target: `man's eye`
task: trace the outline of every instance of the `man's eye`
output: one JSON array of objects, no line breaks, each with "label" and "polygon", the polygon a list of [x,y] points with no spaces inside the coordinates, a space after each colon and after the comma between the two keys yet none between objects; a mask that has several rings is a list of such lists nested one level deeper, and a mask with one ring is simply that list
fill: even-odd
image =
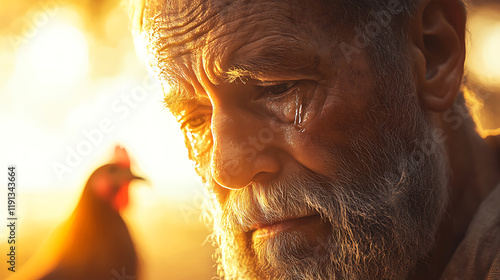
[{"label": "man's eye", "polygon": [[269,86],[265,86],[263,87],[267,93],[271,94],[272,95],[280,95],[289,91],[297,82],[293,81],[291,82],[282,83],[278,84]]},{"label": "man's eye", "polygon": [[182,127],[187,129],[189,130],[193,130],[198,128],[205,124],[207,122],[208,116],[204,115],[200,115],[198,116],[192,117],[183,122]]}]

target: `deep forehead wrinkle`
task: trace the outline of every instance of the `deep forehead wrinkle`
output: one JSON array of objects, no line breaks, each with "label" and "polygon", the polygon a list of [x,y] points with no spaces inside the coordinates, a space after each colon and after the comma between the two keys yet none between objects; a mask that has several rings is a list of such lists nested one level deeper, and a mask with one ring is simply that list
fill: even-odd
[{"label": "deep forehead wrinkle", "polygon": [[293,74],[300,73],[303,75],[317,75],[316,69],[320,62],[319,55],[314,48],[302,43],[298,39],[281,35],[269,35],[243,46],[229,58],[230,63],[226,68],[226,76],[228,81],[233,81],[238,78],[250,78],[258,80],[269,80],[278,79],[284,76],[294,76]]},{"label": "deep forehead wrinkle", "polygon": [[170,69],[174,58],[185,56],[202,56],[203,64],[212,64],[203,68],[213,70],[213,72],[207,74],[211,80],[216,80],[216,76],[224,76],[224,63],[230,53],[245,44],[245,40],[255,40],[260,36],[268,36],[271,30],[279,30],[282,36],[292,37],[299,29],[296,22],[301,21],[301,17],[293,14],[297,12],[288,0],[278,1],[198,1],[185,3],[181,6],[179,0],[177,4],[168,1],[158,2],[147,7],[144,15],[146,19],[150,15],[149,20],[145,28],[151,65],[159,72],[168,77],[168,72],[175,69]]},{"label": "deep forehead wrinkle", "polygon": [[[298,52],[303,45],[298,34],[302,32],[298,25],[301,17],[294,17],[294,8],[289,1],[245,1],[243,10],[239,5],[233,5],[224,10],[220,14],[221,21],[231,24],[220,26],[208,35],[203,53],[203,59],[208,77],[212,81],[216,82],[220,79],[225,80],[233,80],[231,76],[238,69],[256,73],[274,69],[276,65],[286,66],[283,59],[283,52]],[[293,61],[292,56],[287,56],[288,63]]]},{"label": "deep forehead wrinkle", "polygon": [[164,89],[164,102],[167,108],[174,114],[183,110],[182,106],[192,104],[208,103],[208,96],[205,90],[198,80],[198,76],[193,69],[193,62],[189,60],[186,56],[175,58],[178,63],[172,65],[171,68],[176,70],[168,73],[169,78],[162,81],[168,85],[168,90]]},{"label": "deep forehead wrinkle", "polygon": [[213,26],[217,26],[217,19],[215,10],[211,1],[184,1],[175,0],[171,1],[148,1],[144,9],[142,18],[144,23],[143,29],[146,42],[148,42],[147,49],[149,55],[148,59],[151,66],[160,77],[168,79],[172,76],[169,74],[177,70],[173,66],[178,58],[191,55],[201,48],[206,35]]},{"label": "deep forehead wrinkle", "polygon": [[161,52],[170,51],[174,57],[176,53],[171,51],[183,47],[192,50],[196,45],[189,44],[195,42],[210,30],[211,22],[212,21],[216,20],[214,9],[210,8],[209,2],[203,2],[190,9],[186,9],[184,13],[174,13],[167,11],[159,11],[154,18],[154,26],[151,30],[152,36],[157,40],[152,43],[156,45],[156,51]]},{"label": "deep forehead wrinkle", "polygon": [[[202,79],[206,78],[214,84],[223,81],[227,82],[243,76],[255,78],[263,74],[281,74],[311,70],[319,63],[318,56],[306,51],[312,44],[306,40],[304,34],[311,33],[315,30],[300,28],[302,22],[318,20],[302,8],[311,6],[294,0],[272,1],[186,1],[160,1],[149,5],[143,19],[149,17],[149,26],[143,29],[148,36],[150,59],[153,67],[161,79],[175,85],[174,88],[181,89],[165,94],[173,97],[165,99],[168,106],[198,99],[202,91],[198,90]],[[309,53],[309,57],[304,57],[304,53]],[[314,25],[308,28],[319,28]],[[183,79],[185,83],[178,81]],[[188,84],[192,84],[190,90]]]}]

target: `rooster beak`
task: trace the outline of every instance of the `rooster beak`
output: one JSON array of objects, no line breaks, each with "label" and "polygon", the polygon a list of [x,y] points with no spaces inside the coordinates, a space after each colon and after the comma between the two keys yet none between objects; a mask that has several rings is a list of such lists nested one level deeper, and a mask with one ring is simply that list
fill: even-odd
[{"label": "rooster beak", "polygon": [[148,181],[144,178],[139,176],[133,175],[132,176],[132,180],[135,180]]},{"label": "rooster beak", "polygon": [[131,174],[130,181],[137,180],[138,180],[142,181],[146,183],[146,185],[150,185],[148,181],[149,180],[147,180],[143,177],[135,175],[136,174]]}]

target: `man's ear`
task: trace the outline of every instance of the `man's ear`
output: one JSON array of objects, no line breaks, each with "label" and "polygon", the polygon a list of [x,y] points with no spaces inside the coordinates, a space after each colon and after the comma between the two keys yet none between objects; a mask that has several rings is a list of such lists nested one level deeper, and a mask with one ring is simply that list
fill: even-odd
[{"label": "man's ear", "polygon": [[414,69],[417,81],[417,89],[420,99],[429,110],[437,112],[443,111],[451,107],[460,87],[464,67],[465,51],[465,33],[466,15],[465,8],[460,0],[421,0],[419,3],[417,16],[411,19],[409,29],[409,38],[411,46],[411,54],[414,64]]}]

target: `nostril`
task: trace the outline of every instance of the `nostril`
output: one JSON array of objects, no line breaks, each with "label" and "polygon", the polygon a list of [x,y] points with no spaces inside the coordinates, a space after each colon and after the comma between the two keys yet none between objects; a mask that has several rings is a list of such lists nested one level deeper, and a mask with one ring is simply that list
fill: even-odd
[{"label": "nostril", "polygon": [[233,190],[244,188],[253,182],[272,180],[280,171],[280,166],[279,159],[272,154],[269,150],[265,150],[256,154],[255,158],[249,162],[240,157],[240,159],[232,158],[222,163],[213,162],[212,169],[212,178],[222,187]]}]

